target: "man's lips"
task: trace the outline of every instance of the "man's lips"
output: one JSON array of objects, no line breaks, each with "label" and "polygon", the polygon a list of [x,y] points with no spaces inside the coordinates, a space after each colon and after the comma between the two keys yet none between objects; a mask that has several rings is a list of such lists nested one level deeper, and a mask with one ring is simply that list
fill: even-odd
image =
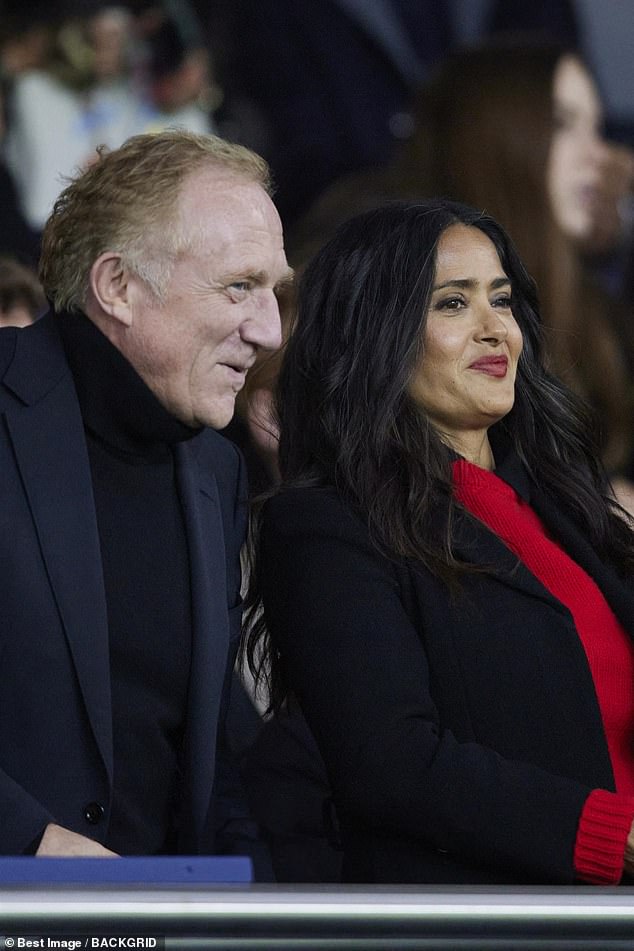
[{"label": "man's lips", "polygon": [[239,363],[232,363],[226,362],[219,365],[224,367],[228,383],[233,388],[236,393],[245,385],[247,374],[253,362]]},{"label": "man's lips", "polygon": [[492,356],[490,357],[484,357],[476,361],[469,365],[470,369],[495,377],[502,378],[506,375],[508,368],[508,358],[505,356]]},{"label": "man's lips", "polygon": [[254,360],[248,360],[244,362],[237,361],[235,362],[225,361],[221,364],[228,369],[238,374],[245,375],[250,370],[254,363]]}]

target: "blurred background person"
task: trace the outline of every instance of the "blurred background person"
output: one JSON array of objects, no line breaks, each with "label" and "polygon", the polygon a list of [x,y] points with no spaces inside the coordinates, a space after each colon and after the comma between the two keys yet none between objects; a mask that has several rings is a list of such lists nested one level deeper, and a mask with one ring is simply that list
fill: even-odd
[{"label": "blurred background person", "polygon": [[28,266],[36,268],[40,250],[39,233],[27,220],[21,195],[18,190],[18,183],[6,154],[6,134],[12,113],[12,89],[17,77],[30,70],[37,70],[47,58],[59,17],[58,3],[35,0],[27,6],[14,0],[4,0],[0,6],[0,253],[15,257]]},{"label": "blurred background person", "polygon": [[195,132],[214,131],[204,94],[210,84],[208,55],[194,15],[185,0],[160,0],[139,10],[108,0],[60,0],[50,21],[47,41],[38,60],[25,66],[11,77],[9,118],[6,146],[6,160],[15,182],[23,212],[31,229],[40,231],[65,180],[95,160],[98,146],[117,147],[133,135],[173,126]]},{"label": "blurred background person", "polygon": [[211,113],[215,102],[210,57],[198,19],[187,0],[163,0],[162,4],[152,5],[139,16],[137,28],[142,44],[142,67],[149,113],[147,131],[167,125],[180,127],[202,133],[215,131]]},{"label": "blurred background person", "polygon": [[84,31],[84,20],[63,2],[52,5],[48,41],[40,60],[12,77],[9,93],[9,117],[5,150],[8,165],[15,180],[23,212],[30,226],[40,232],[64,183],[63,178],[71,175],[91,158],[95,144],[91,136],[92,122],[87,110],[88,96],[95,82],[94,65]]},{"label": "blurred background person", "polygon": [[23,213],[14,178],[5,160],[1,147],[6,128],[5,99],[4,92],[0,86],[0,254],[13,257],[32,268],[36,268],[40,251],[40,242],[39,233],[29,225]]},{"label": "blurred background person", "polygon": [[13,258],[0,255],[0,326],[11,326],[24,327],[34,322],[46,310],[46,299],[42,288],[34,271],[18,262]]},{"label": "blurred background person", "polygon": [[279,187],[278,203],[286,227],[292,225],[321,191],[343,174],[389,162],[400,144],[412,134],[412,106],[417,89],[451,50],[502,31],[538,32],[576,46],[580,35],[580,23],[574,0],[535,0],[529,5],[509,0],[260,0],[217,0],[207,21],[211,35],[219,46],[217,58],[231,121],[244,118],[241,129],[270,161]]},{"label": "blurred background person", "polygon": [[388,161],[396,144],[412,132],[409,105],[414,91],[451,46],[451,30],[447,0],[296,0],[238,0],[225,6],[229,46],[223,70],[229,96],[249,101],[260,113],[263,152],[270,162],[278,189],[277,203],[285,225],[290,225],[320,191],[344,173]]},{"label": "blurred background person", "polygon": [[0,69],[4,81],[29,69],[38,68],[47,57],[53,31],[60,18],[60,5],[58,0],[33,0],[28,5],[14,0],[2,0],[0,7]]}]

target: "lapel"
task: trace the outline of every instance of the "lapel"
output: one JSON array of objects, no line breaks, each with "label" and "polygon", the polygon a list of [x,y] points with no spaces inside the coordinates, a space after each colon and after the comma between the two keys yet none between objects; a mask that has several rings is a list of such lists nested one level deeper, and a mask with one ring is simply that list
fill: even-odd
[{"label": "lapel", "polygon": [[508,586],[545,602],[560,613],[570,617],[568,609],[556,599],[520,561],[514,553],[505,545],[503,541],[486,526],[463,511],[458,509],[455,518],[454,529],[455,551],[461,557],[481,566],[491,566],[498,581]]},{"label": "lapel", "polygon": [[183,510],[189,550],[192,605],[192,656],[186,737],[184,748],[185,828],[191,823],[195,842],[200,842],[210,804],[214,777],[216,734],[229,646],[229,626],[226,592],[226,565],[223,528],[216,479],[212,472],[200,466],[198,456],[200,436],[178,445],[176,452],[177,479]]},{"label": "lapel", "polygon": [[57,605],[92,729],[109,777],[112,783],[112,734],[107,617],[101,558],[89,465],[81,417],[72,380],[52,318],[44,318],[31,329],[18,333],[14,357],[2,381],[21,401],[4,414],[53,594]]}]

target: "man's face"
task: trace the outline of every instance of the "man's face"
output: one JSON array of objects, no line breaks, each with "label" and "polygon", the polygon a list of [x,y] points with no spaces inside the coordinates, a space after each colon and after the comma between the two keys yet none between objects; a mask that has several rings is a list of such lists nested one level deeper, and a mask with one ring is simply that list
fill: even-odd
[{"label": "man's face", "polygon": [[191,245],[174,263],[164,300],[158,303],[139,277],[131,278],[132,322],[119,342],[120,349],[168,411],[189,426],[204,425],[219,429],[227,425],[233,416],[235,399],[260,348],[273,351],[281,345],[281,326],[276,290],[292,276],[284,252],[281,222],[272,201],[260,185],[234,175],[212,170],[195,173],[184,185],[180,201],[180,226]]}]

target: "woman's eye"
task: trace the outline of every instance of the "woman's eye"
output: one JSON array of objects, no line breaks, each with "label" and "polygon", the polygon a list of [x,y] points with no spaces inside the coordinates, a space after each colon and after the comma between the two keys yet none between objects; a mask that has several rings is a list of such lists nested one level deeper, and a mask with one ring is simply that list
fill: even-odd
[{"label": "woman's eye", "polygon": [[504,295],[496,299],[491,303],[496,307],[510,309],[512,305],[512,299],[510,295]]},{"label": "woman's eye", "polygon": [[466,302],[461,297],[450,297],[452,298],[447,298],[438,302],[437,309],[442,310],[458,310],[467,305]]}]

